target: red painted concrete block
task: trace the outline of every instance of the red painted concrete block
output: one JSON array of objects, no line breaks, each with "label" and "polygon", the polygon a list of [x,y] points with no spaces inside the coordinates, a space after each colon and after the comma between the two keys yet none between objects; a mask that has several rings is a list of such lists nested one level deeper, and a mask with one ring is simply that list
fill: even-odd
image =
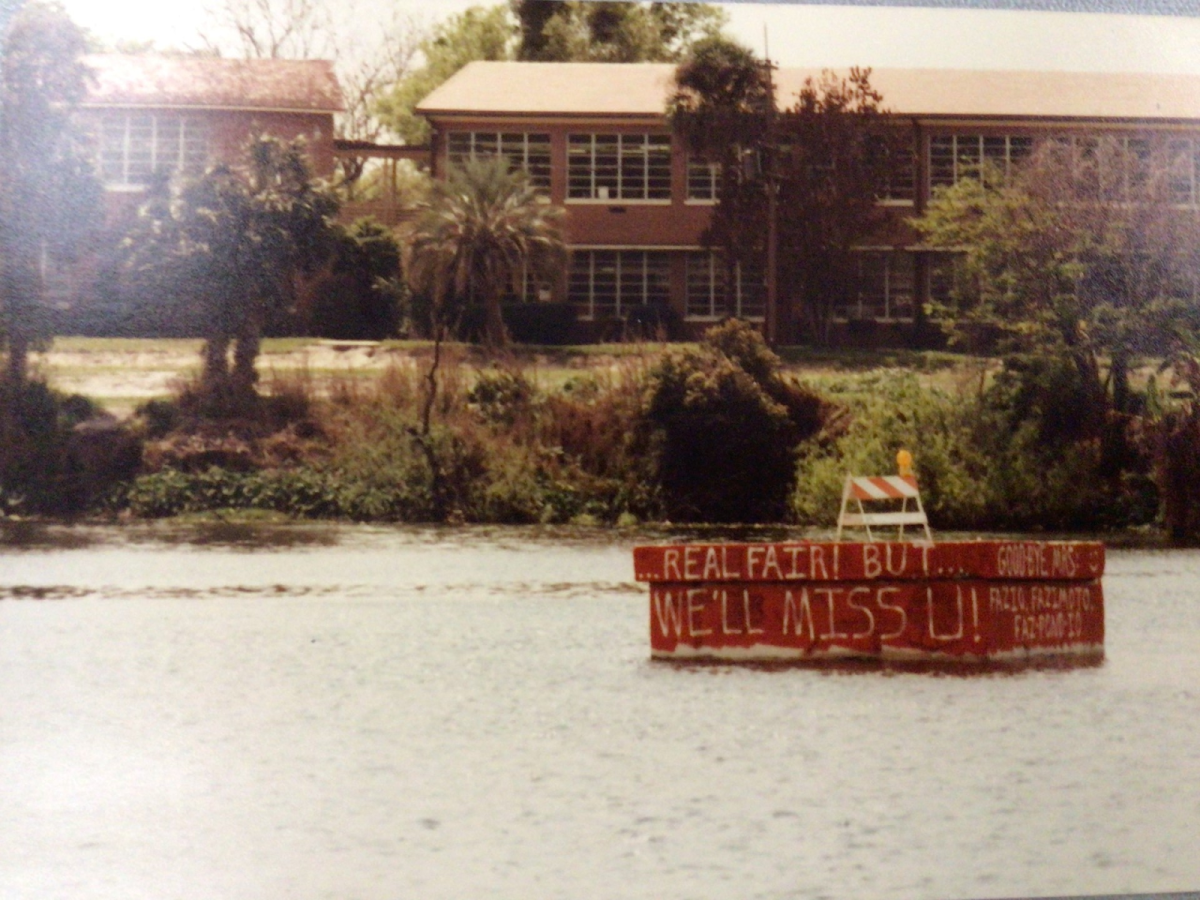
[{"label": "red painted concrete block", "polygon": [[653,656],[737,659],[796,659],[847,656],[890,658],[1004,659],[1051,652],[1100,653],[1104,644],[1103,594],[1099,581],[1046,582],[955,581],[842,582],[779,584],[652,585],[650,592],[650,631]]},{"label": "red painted concrete block", "polygon": [[1103,544],[1086,542],[981,541],[949,543],[857,543],[702,544],[635,548],[635,577],[650,584],[650,634],[652,654],[657,657],[759,660],[847,657],[981,661],[1051,654],[1102,655],[1104,639]]},{"label": "red painted concrete block", "polygon": [[857,581],[956,578],[1067,580],[1100,578],[1104,568],[1104,545],[1091,542],[975,541],[935,543],[901,542],[844,543],[824,542],[801,542],[750,544],[699,544],[635,547],[634,562],[636,580],[652,583],[727,582]]}]

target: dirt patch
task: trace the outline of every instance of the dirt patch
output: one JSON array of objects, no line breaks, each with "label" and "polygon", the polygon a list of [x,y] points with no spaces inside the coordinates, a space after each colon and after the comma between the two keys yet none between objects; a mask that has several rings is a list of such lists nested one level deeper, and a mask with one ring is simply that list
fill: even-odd
[{"label": "dirt patch", "polygon": [[[196,377],[200,369],[199,341],[145,341],[123,341],[119,347],[108,346],[109,342],[66,339],[56,342],[48,352],[33,355],[33,366],[56,390],[88,396],[118,414],[126,414],[139,404],[153,398],[168,396],[179,383]],[[401,349],[369,342],[320,341],[282,349],[268,347],[258,360],[259,375],[265,380],[278,376],[306,374],[320,380],[338,376],[353,377],[385,371],[388,367],[412,361],[412,354]]]}]

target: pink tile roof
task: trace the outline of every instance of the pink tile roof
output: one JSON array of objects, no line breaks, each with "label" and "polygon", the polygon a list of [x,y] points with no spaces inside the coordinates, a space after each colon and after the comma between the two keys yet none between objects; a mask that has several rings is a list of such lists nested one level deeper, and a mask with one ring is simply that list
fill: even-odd
[{"label": "pink tile roof", "polygon": [[[920,117],[1131,119],[1167,119],[1200,120],[1200,76],[1139,73],[1094,73],[915,69],[874,69],[870,82],[883,94],[885,106],[895,113]],[[671,91],[674,66],[666,64],[472,62],[418,104],[418,111],[428,115],[467,114],[643,117],[660,115]],[[781,105],[787,105],[808,76],[820,77],[820,69],[782,69],[776,73]]]},{"label": "pink tile roof", "polygon": [[96,76],[84,107],[121,106],[179,107],[335,113],[343,109],[342,96],[330,62],[322,60],[289,60],[267,59],[243,60],[203,57],[181,57],[118,55],[91,55],[84,60]]}]

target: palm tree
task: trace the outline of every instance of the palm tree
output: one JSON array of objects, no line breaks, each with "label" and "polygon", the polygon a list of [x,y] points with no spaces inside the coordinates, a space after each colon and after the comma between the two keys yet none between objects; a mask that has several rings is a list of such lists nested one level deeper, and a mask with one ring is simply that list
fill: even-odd
[{"label": "palm tree", "polygon": [[449,302],[482,303],[485,309],[485,341],[491,347],[506,345],[508,339],[501,313],[501,299],[522,273],[540,281],[553,279],[565,266],[567,253],[562,228],[563,210],[547,203],[521,171],[512,169],[505,158],[498,156],[469,161],[463,168],[451,168],[445,181],[436,184],[423,212],[415,224],[411,244],[411,278],[415,288],[429,292],[439,310]]}]

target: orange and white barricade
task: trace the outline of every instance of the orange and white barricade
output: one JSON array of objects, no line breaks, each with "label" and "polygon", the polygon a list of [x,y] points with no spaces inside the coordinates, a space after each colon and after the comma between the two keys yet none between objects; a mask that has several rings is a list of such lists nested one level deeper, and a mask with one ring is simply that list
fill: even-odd
[{"label": "orange and white barricade", "polygon": [[[899,537],[903,539],[905,525],[919,525],[923,527],[926,539],[933,541],[926,514],[923,508],[916,478],[911,473],[892,476],[847,476],[844,486],[840,513],[838,519],[837,540],[841,541],[844,528],[865,528],[867,541],[872,541],[871,526],[894,526],[899,528]],[[891,501],[894,507],[897,499],[900,503],[900,510],[869,512],[864,508],[864,503]],[[848,508],[853,504],[857,511],[853,512]],[[911,501],[913,508],[908,507]]]}]

